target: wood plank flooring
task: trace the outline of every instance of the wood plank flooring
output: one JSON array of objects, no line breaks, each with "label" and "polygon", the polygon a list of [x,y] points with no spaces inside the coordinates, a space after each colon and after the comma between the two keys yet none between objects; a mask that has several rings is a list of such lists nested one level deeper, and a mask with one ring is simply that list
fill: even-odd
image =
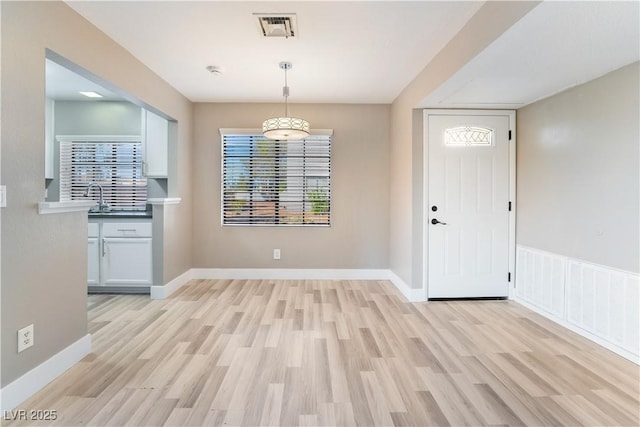
[{"label": "wood plank flooring", "polygon": [[[506,301],[472,301],[407,303],[389,281],[346,281],[203,280],[190,282],[167,300],[153,301],[147,296],[101,295],[89,296],[89,330],[93,337],[93,353],[17,409],[57,410],[57,420],[46,424],[70,426],[89,425],[197,426],[202,425],[251,426],[383,426],[624,425],[639,426],[639,367],[514,303]],[[5,421],[2,425],[39,425],[32,421]]]}]

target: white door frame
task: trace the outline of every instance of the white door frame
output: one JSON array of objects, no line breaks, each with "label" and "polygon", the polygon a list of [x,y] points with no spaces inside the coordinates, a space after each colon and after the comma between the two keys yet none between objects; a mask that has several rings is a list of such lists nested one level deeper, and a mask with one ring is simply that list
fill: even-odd
[{"label": "white door frame", "polygon": [[425,301],[429,296],[428,254],[429,222],[428,208],[429,202],[429,187],[428,183],[429,169],[429,117],[447,115],[466,116],[507,116],[509,120],[509,129],[511,133],[511,139],[509,143],[509,199],[511,203],[511,210],[509,214],[508,263],[511,280],[508,287],[509,291],[508,299],[513,299],[515,295],[515,264],[516,242],[515,236],[516,230],[516,211],[517,207],[516,199],[516,110],[480,110],[458,109],[423,109],[423,201],[422,205],[423,219],[423,261],[422,278]]}]

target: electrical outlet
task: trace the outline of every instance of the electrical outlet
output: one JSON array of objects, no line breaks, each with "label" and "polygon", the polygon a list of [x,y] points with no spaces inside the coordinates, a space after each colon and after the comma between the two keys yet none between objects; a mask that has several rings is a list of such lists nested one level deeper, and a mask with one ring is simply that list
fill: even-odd
[{"label": "electrical outlet", "polygon": [[18,330],[18,352],[21,352],[34,345],[34,325],[32,324]]},{"label": "electrical outlet", "polygon": [[4,185],[0,185],[0,207],[6,207],[7,202],[6,201],[6,186]]},{"label": "electrical outlet", "polygon": [[281,254],[281,253],[280,249],[274,249],[273,252],[273,259],[276,260],[280,260]]}]

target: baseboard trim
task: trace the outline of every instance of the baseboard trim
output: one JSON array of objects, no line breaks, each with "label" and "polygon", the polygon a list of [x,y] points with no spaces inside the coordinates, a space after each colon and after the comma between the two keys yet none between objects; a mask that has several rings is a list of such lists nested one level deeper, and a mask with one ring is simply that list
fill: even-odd
[{"label": "baseboard trim", "polygon": [[427,301],[427,299],[424,290],[421,288],[412,288],[397,275],[391,270],[387,270],[388,274],[388,280],[392,282],[397,289],[402,293],[409,302],[423,302]]},{"label": "baseboard trim", "polygon": [[624,349],[581,328],[574,325],[569,322],[550,313],[516,296],[514,301],[534,312],[583,337],[594,342],[607,349],[636,364],[640,365],[640,357],[637,355]]},{"label": "baseboard trim", "polygon": [[191,269],[186,271],[172,280],[166,284],[162,286],[150,286],[150,299],[164,299],[168,298],[171,294],[184,285],[189,281],[193,279],[193,269]]},{"label": "baseboard trim", "polygon": [[0,392],[0,412],[12,410],[66,371],[86,356],[91,353],[91,335],[87,334],[61,351],[1,389]]},{"label": "baseboard trim", "polygon": [[252,280],[265,279],[298,280],[390,280],[409,302],[417,302],[426,301],[423,289],[413,289],[398,276],[390,270],[386,269],[306,269],[236,268],[192,268],[163,286],[150,286],[150,295],[152,299],[165,299],[190,280],[199,279],[204,280],[227,279]]},{"label": "baseboard trim", "polygon": [[199,279],[230,279],[253,280],[258,279],[307,280],[387,280],[388,276],[388,270],[382,269],[279,269],[261,268],[255,269],[251,268],[245,269],[225,268],[221,269],[213,268],[211,269],[192,269],[193,277]]}]

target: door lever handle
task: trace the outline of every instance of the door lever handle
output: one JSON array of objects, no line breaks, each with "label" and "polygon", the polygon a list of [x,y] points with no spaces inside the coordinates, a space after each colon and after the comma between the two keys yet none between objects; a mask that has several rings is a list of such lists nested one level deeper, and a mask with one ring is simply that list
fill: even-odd
[{"label": "door lever handle", "polygon": [[447,223],[439,221],[439,220],[434,218],[434,219],[431,220],[431,223],[434,225],[439,224],[443,225],[447,225]]}]

